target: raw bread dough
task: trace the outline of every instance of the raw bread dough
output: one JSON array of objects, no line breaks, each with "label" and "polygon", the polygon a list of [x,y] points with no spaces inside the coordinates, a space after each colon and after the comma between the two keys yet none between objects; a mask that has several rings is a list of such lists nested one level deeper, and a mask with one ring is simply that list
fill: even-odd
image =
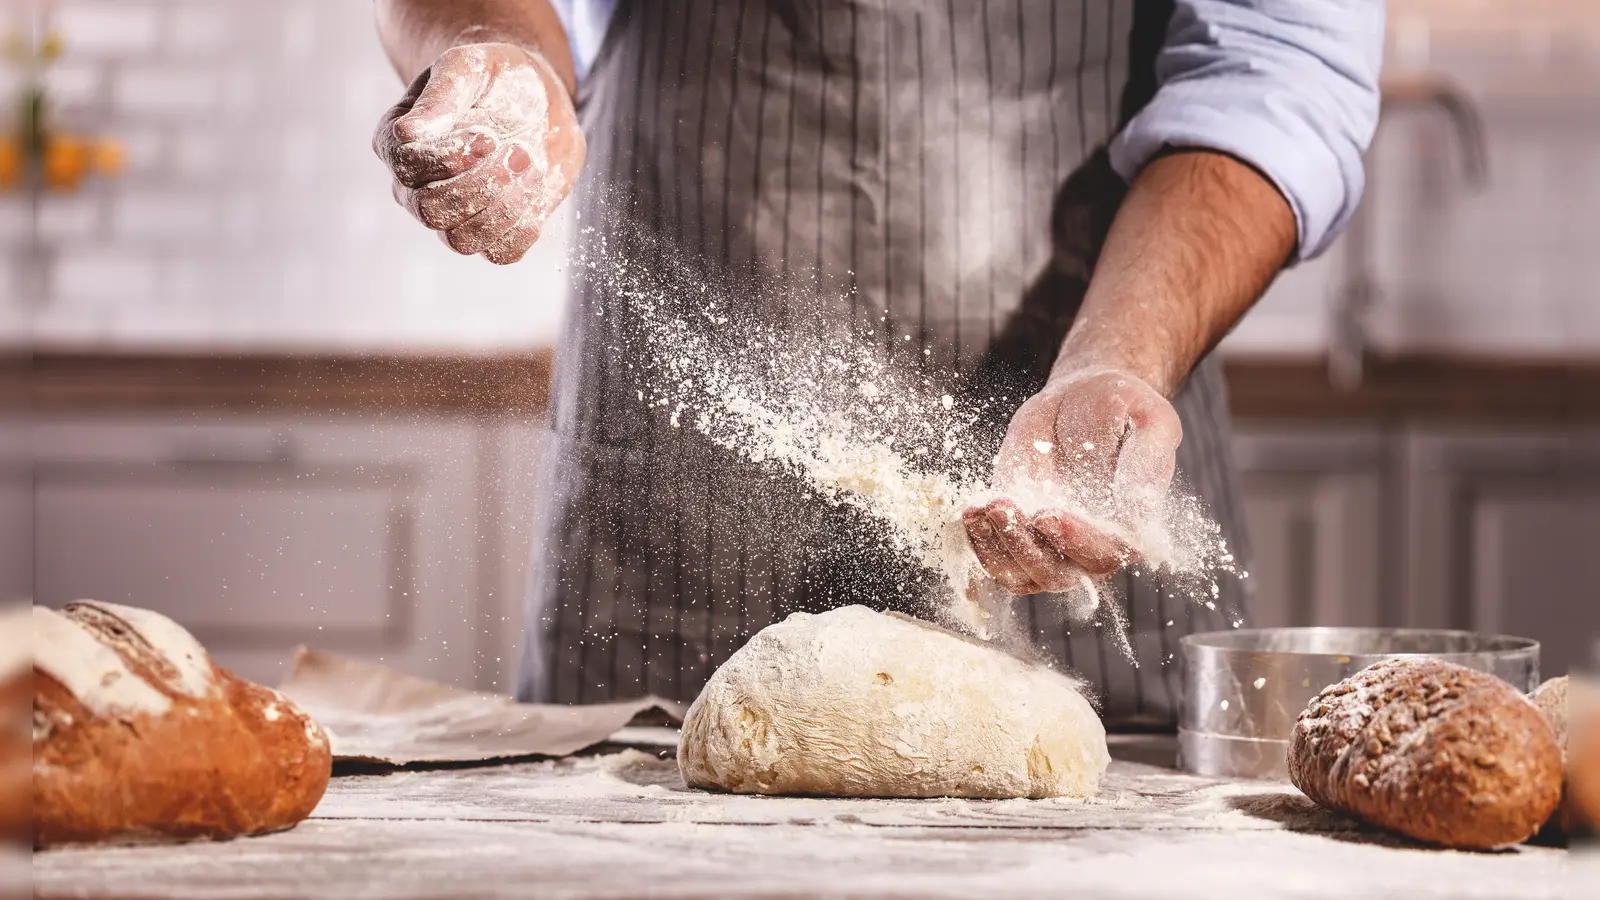
[{"label": "raw bread dough", "polygon": [[714,674],[687,714],[679,752],[680,771],[689,786],[745,793],[893,797],[1000,797],[1092,796],[1110,760],[1103,725],[1072,679],[1056,671],[1018,659],[996,648],[916,620],[851,606],[815,615],[798,613],[761,631]]}]

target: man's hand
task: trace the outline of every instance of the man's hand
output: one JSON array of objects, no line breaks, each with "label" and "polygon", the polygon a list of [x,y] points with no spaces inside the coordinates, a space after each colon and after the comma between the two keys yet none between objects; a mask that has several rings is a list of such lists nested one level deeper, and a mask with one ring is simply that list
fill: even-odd
[{"label": "man's hand", "polygon": [[413,82],[403,99],[384,115],[374,137],[374,151],[393,170],[395,199],[460,254],[480,254],[498,265],[516,262],[535,242],[545,221],[571,190],[584,162],[585,144],[567,87],[542,55],[511,43],[464,44],[446,51]]},{"label": "man's hand", "polygon": [[[1287,201],[1268,180],[1247,165],[1219,152],[1176,149],[1149,162],[1135,179],[1112,224],[1082,304],[1044,390],[1024,404],[1014,417],[996,463],[995,484],[1008,497],[965,512],[964,522],[971,545],[990,575],[1015,594],[1063,590],[1087,576],[1104,576],[1139,559],[1129,541],[1161,508],[1173,476],[1182,425],[1168,398],[1175,395],[1194,366],[1262,294],[1295,245],[1297,223]],[[1014,499],[1028,497],[1028,480],[1059,486],[1052,494],[1071,498],[1075,509],[1023,510]]]},{"label": "man's hand", "polygon": [[1026,401],[1014,416],[996,461],[995,485],[1003,494],[1026,494],[1040,490],[1065,501],[1027,512],[1008,495],[964,512],[964,524],[972,547],[986,570],[1006,589],[1019,594],[1066,590],[1077,585],[1083,575],[1099,578],[1139,560],[1138,553],[1126,539],[1159,510],[1174,474],[1176,449],[1182,437],[1178,415],[1170,403],[1148,383],[1125,371],[1102,367],[1056,373],[1041,392]]}]

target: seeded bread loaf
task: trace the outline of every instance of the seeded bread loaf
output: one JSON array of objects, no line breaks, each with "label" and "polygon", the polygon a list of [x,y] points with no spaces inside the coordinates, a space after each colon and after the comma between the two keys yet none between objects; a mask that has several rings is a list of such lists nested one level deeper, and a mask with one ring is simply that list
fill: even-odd
[{"label": "seeded bread loaf", "polygon": [[1560,805],[1562,784],[1562,758],[1554,734],[1536,707],[1503,680],[1453,664],[1423,657],[1382,661],[1322,691],[1296,720],[1288,761],[1292,782],[1316,803],[1427,843],[1462,849],[1490,849],[1516,844],[1532,836]]},{"label": "seeded bread loaf", "polygon": [[131,842],[226,838],[285,829],[307,816],[321,798],[330,776],[331,758],[326,733],[282,694],[239,678],[214,664],[202,646],[186,631],[162,615],[109,603],[72,603],[61,611],[34,608],[33,841],[36,847],[83,842]]}]

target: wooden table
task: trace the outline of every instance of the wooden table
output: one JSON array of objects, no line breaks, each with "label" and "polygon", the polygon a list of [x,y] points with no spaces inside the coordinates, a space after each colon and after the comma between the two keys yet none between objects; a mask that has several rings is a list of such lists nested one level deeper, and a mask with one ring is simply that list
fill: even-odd
[{"label": "wooden table", "polygon": [[1176,897],[1438,898],[1584,897],[1577,884],[1600,884],[1564,850],[1529,847],[1489,855],[1418,848],[1317,808],[1287,785],[1198,778],[1169,769],[1173,744],[1168,739],[1113,739],[1114,765],[1095,800],[854,800],[717,795],[685,789],[672,758],[636,750],[555,761],[337,778],[313,818],[287,833],[217,844],[49,851],[33,857],[36,895],[198,898],[631,897],[825,896],[890,897],[1066,896],[1074,899]]}]

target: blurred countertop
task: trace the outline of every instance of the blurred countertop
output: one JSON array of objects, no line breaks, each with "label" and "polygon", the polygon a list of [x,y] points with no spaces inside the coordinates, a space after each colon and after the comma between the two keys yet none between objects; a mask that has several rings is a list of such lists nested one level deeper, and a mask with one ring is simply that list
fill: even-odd
[{"label": "blurred countertop", "polygon": [[[241,353],[237,354],[60,352],[0,355],[0,411],[75,414],[152,411],[289,412],[435,413],[522,417],[543,415],[547,407],[552,350],[536,349],[485,355]],[[1324,360],[1315,356],[1268,357],[1230,355],[1226,360],[1233,412],[1239,420],[1273,422],[1408,421],[1527,424],[1600,423],[1600,359],[1521,360],[1487,357],[1411,355],[1372,360],[1361,386],[1346,391],[1330,385]]]}]

